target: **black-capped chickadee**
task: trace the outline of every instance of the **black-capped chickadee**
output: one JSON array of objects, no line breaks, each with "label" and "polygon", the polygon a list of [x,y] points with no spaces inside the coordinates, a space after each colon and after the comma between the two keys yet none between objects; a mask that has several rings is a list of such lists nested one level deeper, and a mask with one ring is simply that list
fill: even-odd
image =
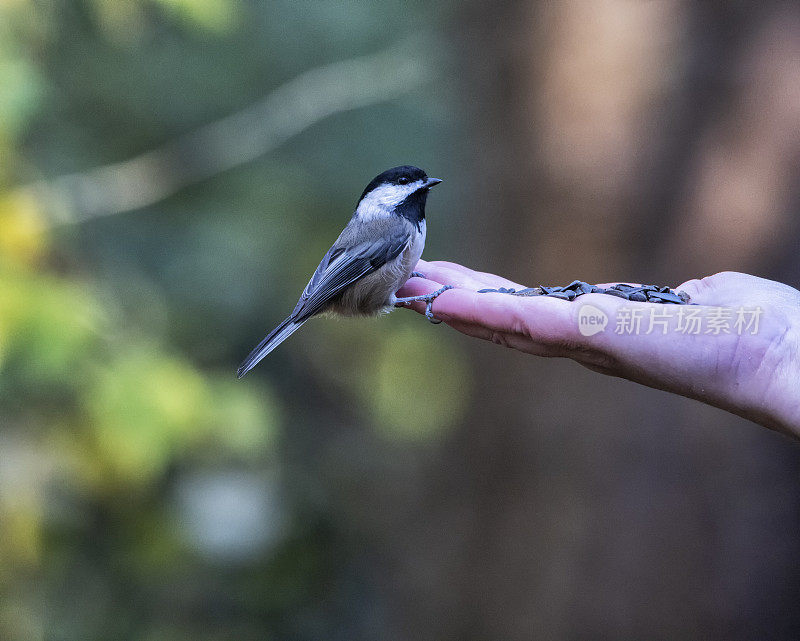
[{"label": "black-capped chickadee", "polygon": [[412,166],[399,166],[381,173],[369,183],[360,198],[352,218],[320,263],[291,314],[258,344],[237,370],[237,377],[241,378],[282,342],[313,316],[326,313],[348,316],[370,316],[390,311],[397,305],[420,301],[427,302],[426,315],[433,323],[432,301],[452,286],[445,286],[428,295],[404,298],[395,297],[397,290],[413,275],[423,276],[412,271],[423,251],[426,235],[425,207],[429,189],[440,183],[441,179],[429,178],[423,170]]}]

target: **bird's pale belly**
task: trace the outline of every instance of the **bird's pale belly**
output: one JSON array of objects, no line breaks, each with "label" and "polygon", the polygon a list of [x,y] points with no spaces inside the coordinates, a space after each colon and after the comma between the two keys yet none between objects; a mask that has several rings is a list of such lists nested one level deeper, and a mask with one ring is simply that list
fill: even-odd
[{"label": "bird's pale belly", "polygon": [[394,308],[396,291],[408,280],[424,249],[425,231],[424,226],[421,232],[397,258],[383,266],[375,272],[366,276],[348,288],[337,300],[332,302],[327,311],[344,316],[373,316],[380,313],[390,311]]}]

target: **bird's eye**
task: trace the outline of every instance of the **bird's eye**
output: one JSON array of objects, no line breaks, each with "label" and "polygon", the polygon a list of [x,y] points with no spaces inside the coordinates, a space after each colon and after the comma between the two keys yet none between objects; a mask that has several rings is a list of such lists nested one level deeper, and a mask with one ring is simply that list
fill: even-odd
[{"label": "bird's eye", "polygon": [[398,179],[398,184],[404,185],[409,183],[409,178],[404,176],[399,178]]}]

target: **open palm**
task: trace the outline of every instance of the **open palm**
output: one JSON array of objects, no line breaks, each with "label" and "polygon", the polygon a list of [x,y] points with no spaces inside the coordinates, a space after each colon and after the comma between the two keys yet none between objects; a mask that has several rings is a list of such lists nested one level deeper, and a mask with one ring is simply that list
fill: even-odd
[{"label": "open palm", "polygon": [[[690,307],[634,302],[602,294],[587,294],[572,302],[546,297],[521,297],[500,293],[478,293],[479,289],[504,287],[519,289],[525,286],[492,274],[475,271],[455,263],[420,261],[416,269],[427,277],[410,279],[400,293],[409,297],[432,292],[447,284],[455,287],[437,297],[433,307],[435,316],[460,332],[539,356],[568,357],[600,373],[618,376],[715,405],[763,425],[800,437],[800,296],[800,291],[786,285],[742,273],[726,272],[684,283],[675,289],[686,291],[696,305]],[[588,336],[580,330],[579,315],[588,309],[609,319],[604,330]],[[415,311],[424,312],[424,304],[413,304]]]}]

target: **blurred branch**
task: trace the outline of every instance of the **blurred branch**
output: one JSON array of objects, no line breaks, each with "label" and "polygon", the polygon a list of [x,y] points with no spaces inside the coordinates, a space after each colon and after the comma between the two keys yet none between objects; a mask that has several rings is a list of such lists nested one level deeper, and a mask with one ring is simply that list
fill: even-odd
[{"label": "blurred branch", "polygon": [[26,195],[33,195],[48,214],[50,225],[78,223],[93,218],[130,211],[159,202],[183,188],[255,159],[329,116],[338,113],[391,100],[419,86],[429,78],[430,66],[426,64],[419,36],[414,36],[377,54],[341,61],[306,71],[273,91],[260,101],[240,111],[181,136],[157,148],[127,160],[86,171],[40,181],[18,188]]}]

